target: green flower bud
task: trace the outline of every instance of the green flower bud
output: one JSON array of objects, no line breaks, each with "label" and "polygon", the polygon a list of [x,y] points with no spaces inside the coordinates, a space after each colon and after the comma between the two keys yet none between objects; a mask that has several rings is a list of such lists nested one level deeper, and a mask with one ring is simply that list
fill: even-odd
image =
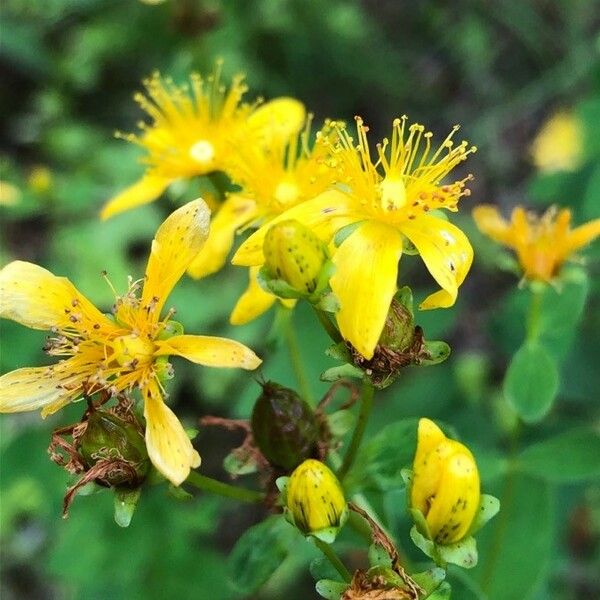
[{"label": "green flower bud", "polygon": [[262,387],[262,393],[255,404],[251,419],[252,432],[256,444],[262,453],[272,465],[288,471],[292,470],[304,460],[316,454],[316,446],[319,436],[319,428],[315,415],[310,407],[295,391],[273,382],[266,382]]},{"label": "green flower bud", "polygon": [[378,344],[383,347],[391,351],[399,352],[403,352],[411,348],[413,342],[415,331],[414,318],[411,310],[397,299],[393,298]]},{"label": "green flower bud", "polygon": [[286,505],[288,512],[297,528],[306,535],[314,535],[329,542],[333,541],[338,531],[343,525],[347,517],[347,505],[341,485],[333,472],[324,463],[310,458],[296,468],[288,480],[286,494]]},{"label": "green flower bud", "polygon": [[306,294],[310,294],[315,291],[321,269],[328,258],[325,244],[308,228],[296,220],[284,220],[270,227],[264,239],[263,248],[265,259],[265,266],[272,277],[283,280],[291,287],[297,291]]},{"label": "green flower bud", "polygon": [[[85,465],[89,470],[100,461],[114,461],[116,468],[107,470],[106,474],[103,478],[104,483],[112,486],[127,485],[139,485],[144,479],[148,472],[150,466],[144,438],[140,428],[134,423],[102,410],[95,410],[88,416],[86,429],[79,439],[78,450],[83,459]],[[131,468],[124,469],[119,467],[119,463],[128,463]]]}]

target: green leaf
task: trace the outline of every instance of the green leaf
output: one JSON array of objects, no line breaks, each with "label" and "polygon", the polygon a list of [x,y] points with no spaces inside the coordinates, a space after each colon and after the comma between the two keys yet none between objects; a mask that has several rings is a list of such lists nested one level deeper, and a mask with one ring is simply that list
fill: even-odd
[{"label": "green leaf", "polygon": [[386,490],[406,487],[401,473],[403,468],[411,464],[416,445],[417,419],[413,418],[398,421],[385,427],[376,435],[363,445],[354,465],[345,481],[349,488],[355,487],[366,489],[371,488]]},{"label": "green leaf", "polygon": [[445,579],[446,574],[445,570],[438,567],[435,567],[426,571],[410,575],[411,577],[420,587],[424,589],[426,593],[431,593],[435,591]]},{"label": "green leaf", "polygon": [[424,345],[424,352],[429,356],[426,358],[419,358],[419,364],[425,366],[438,364],[446,360],[449,356],[451,352],[451,348],[446,342],[440,341],[426,341]]},{"label": "green leaf", "polygon": [[555,535],[554,531],[553,498],[550,488],[546,483],[527,476],[511,474],[503,487],[505,493],[501,496],[502,508],[499,517],[490,522],[478,535],[478,543],[481,560],[479,565],[473,572],[486,598],[490,600],[501,600],[508,599],[531,600],[538,597],[536,593],[549,572]]},{"label": "green leaf", "polygon": [[449,600],[451,597],[451,587],[448,582],[444,582],[434,591],[430,595],[426,596],[427,600]]},{"label": "green leaf", "polygon": [[559,377],[556,363],[543,346],[537,342],[526,342],[515,354],[509,366],[504,382],[504,393],[507,400],[524,421],[531,423],[539,421],[549,412],[559,387]]},{"label": "green leaf", "polygon": [[237,542],[228,559],[228,570],[231,574],[231,582],[236,589],[247,594],[252,594],[266,582],[289,554],[293,540],[296,536],[295,530],[279,515],[270,517],[258,524],[248,529]]},{"label": "green leaf", "polygon": [[453,544],[447,545],[437,545],[437,549],[442,559],[448,563],[457,565],[466,569],[474,568],[478,561],[478,553],[475,538],[469,536]]},{"label": "green leaf", "polygon": [[600,477],[600,432],[592,426],[572,429],[557,436],[532,445],[522,451],[517,461],[517,468],[521,471],[553,483],[574,483],[584,481],[591,481]]},{"label": "green leaf", "polygon": [[316,583],[315,588],[319,595],[327,600],[339,600],[341,596],[346,590],[348,588],[348,584],[332,580],[322,579]]},{"label": "green leaf", "polygon": [[379,544],[371,544],[368,551],[368,555],[369,563],[371,567],[377,566],[392,567],[392,561],[389,555],[385,549]]}]

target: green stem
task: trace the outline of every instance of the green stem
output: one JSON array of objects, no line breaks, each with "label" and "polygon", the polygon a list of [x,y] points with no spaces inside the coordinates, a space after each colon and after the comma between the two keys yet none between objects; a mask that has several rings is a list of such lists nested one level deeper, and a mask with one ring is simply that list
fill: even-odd
[{"label": "green stem", "polygon": [[352,578],[350,573],[336,554],[331,546],[318,538],[313,537],[314,543],[346,582],[350,583]]},{"label": "green stem", "polygon": [[292,315],[288,315],[284,325],[286,341],[294,374],[300,389],[302,397],[312,406],[316,405],[312,392],[308,377],[303,362],[297,337],[293,325]]},{"label": "green stem", "polygon": [[328,335],[335,343],[339,343],[343,339],[339,332],[329,317],[326,313],[320,310],[313,305],[311,305],[319,321]]},{"label": "green stem", "polygon": [[338,473],[339,480],[342,480],[346,476],[354,461],[361,443],[373,404],[374,389],[371,383],[367,379],[363,380],[361,395],[361,402],[360,411],[358,417],[358,421],[351,440],[342,465]]},{"label": "green stem", "polygon": [[205,491],[244,502],[251,503],[259,503],[263,501],[265,497],[264,493],[231,485],[200,474],[192,470],[185,482]]},{"label": "green stem", "polygon": [[540,332],[540,324],[541,310],[543,294],[543,290],[539,289],[531,288],[531,296],[526,328],[526,337],[527,341],[532,342],[536,341]]}]

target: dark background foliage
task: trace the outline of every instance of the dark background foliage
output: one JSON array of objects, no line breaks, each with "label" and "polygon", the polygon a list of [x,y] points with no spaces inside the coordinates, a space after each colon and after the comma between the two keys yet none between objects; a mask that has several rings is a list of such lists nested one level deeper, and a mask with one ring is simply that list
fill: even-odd
[{"label": "dark background foliage", "polygon": [[[225,73],[246,72],[251,96],[296,95],[317,118],[363,116],[375,136],[386,135],[393,118],[405,113],[443,136],[455,122],[462,124],[461,134],[480,148],[467,165],[476,176],[471,197],[464,200],[457,221],[470,235],[477,254],[474,266],[455,308],[417,315],[429,338],[449,340],[454,354],[444,365],[409,371],[379,399],[369,431],[380,435],[364,447],[354,480],[365,470],[374,482],[362,491],[376,503],[392,532],[409,547],[403,498],[388,480],[390,459],[410,461],[414,437],[382,427],[398,419],[427,416],[447,422],[475,450],[486,489],[502,497],[502,513],[480,539],[481,564],[470,574],[451,571],[455,599],[588,598],[600,593],[598,578],[600,499],[598,479],[561,477],[561,464],[546,462],[510,478],[504,475],[515,421],[499,389],[508,361],[523,339],[524,300],[514,275],[498,270],[499,250],[475,231],[469,210],[478,202],[497,202],[506,212],[518,202],[540,209],[553,203],[572,208],[576,224],[598,216],[600,201],[600,48],[598,3],[585,0],[458,0],[454,2],[383,0],[252,0],[241,2],[170,0],[156,6],[130,0],[4,0],[0,50],[0,179],[14,187],[20,201],[0,208],[3,228],[2,263],[16,258],[33,261],[69,278],[101,307],[109,308],[113,296],[99,274],[105,268],[117,289],[124,290],[127,274],[140,275],[155,228],[174,207],[196,196],[198,185],[173,186],[161,201],[101,223],[97,215],[102,203],[141,174],[138,149],[112,137],[115,129],[131,131],[142,116],[131,97],[143,78],[156,69],[182,80],[191,70],[208,71],[218,56],[225,60]],[[121,530],[112,521],[112,500],[107,492],[77,499],[66,522],[59,517],[67,475],[47,459],[50,430],[79,419],[82,405],[74,405],[43,422],[36,413],[6,417],[0,421],[2,594],[3,598],[306,598],[315,596],[306,564],[316,551],[297,540],[292,556],[261,562],[278,571],[259,592],[248,592],[247,574],[224,559],[245,529],[265,516],[261,511],[202,494],[188,502],[176,501],[162,485],[145,491],[130,528]],[[521,428],[522,446],[598,420],[599,256],[596,248],[588,252],[592,286],[578,331],[558,327],[574,309],[567,303],[549,335],[561,364],[561,387],[555,407],[542,425]],[[171,299],[188,331],[223,335],[245,341],[266,357],[264,375],[285,384],[296,385],[286,348],[265,341],[273,313],[239,329],[227,324],[228,313],[245,285],[245,271],[231,267],[201,282],[183,280]],[[199,414],[248,416],[260,388],[247,373],[204,369],[178,362],[171,390],[176,412],[193,427]],[[531,166],[530,145],[542,122],[558,109],[573,109],[586,127],[586,160],[577,173],[538,175]],[[43,334],[3,321],[1,371],[44,363]],[[315,394],[325,393],[317,375],[332,362],[321,354],[328,341],[302,306],[294,316]],[[203,429],[196,440],[206,473],[223,478],[222,459],[239,440],[235,434]],[[434,286],[417,259],[405,257],[400,275],[421,300]],[[365,556],[354,550],[347,555],[350,564],[360,565]]]}]

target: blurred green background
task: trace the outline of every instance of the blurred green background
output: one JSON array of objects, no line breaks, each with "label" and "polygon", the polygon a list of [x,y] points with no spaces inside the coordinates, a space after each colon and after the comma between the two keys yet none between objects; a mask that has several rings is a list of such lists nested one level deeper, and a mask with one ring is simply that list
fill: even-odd
[{"label": "blurred green background", "polygon": [[[0,179],[13,204],[0,206],[2,264],[16,258],[32,261],[68,278],[101,307],[109,309],[113,296],[99,273],[104,268],[119,291],[125,289],[127,275],[141,276],[152,234],[169,211],[198,194],[197,184],[173,186],[160,201],[100,223],[99,206],[141,174],[138,148],[112,137],[115,130],[133,131],[142,115],[132,98],[142,79],[156,69],[182,80],[191,70],[208,71],[220,56],[226,73],[246,72],[252,96],[296,95],[315,113],[316,121],[362,115],[376,138],[387,134],[393,118],[405,113],[443,136],[455,122],[462,125],[461,135],[480,148],[467,164],[476,179],[456,221],[469,233],[476,251],[474,267],[453,309],[417,315],[429,338],[450,341],[454,355],[442,366],[410,370],[380,397],[369,429],[374,433],[397,418],[427,416],[449,422],[477,454],[486,491],[502,495],[503,455],[507,450],[513,418],[499,388],[509,359],[523,339],[524,297],[513,274],[502,272],[499,249],[476,232],[469,212],[476,202],[494,202],[507,212],[518,202],[540,209],[555,203],[572,208],[575,224],[600,216],[600,10],[597,2],[582,0],[472,0],[407,2],[400,0],[249,0],[236,2],[169,0],[155,6],[132,0],[4,0],[1,19]],[[263,511],[202,494],[187,502],[172,499],[163,485],[145,491],[130,527],[122,531],[112,520],[112,497],[107,493],[77,498],[66,521],[59,514],[68,475],[47,459],[50,430],[79,419],[82,405],[73,405],[43,422],[36,413],[1,418],[1,597],[76,599],[228,598],[305,599],[317,596],[306,564],[316,551],[296,539],[295,552],[283,561],[266,587],[249,594],[226,556],[244,530],[264,517]],[[570,485],[557,472],[555,478],[533,474],[517,476],[500,514],[480,539],[481,565],[468,574],[451,571],[455,598],[500,600],[593,598],[599,595],[600,484],[595,480]],[[562,368],[559,400],[544,424],[522,430],[524,442],[542,440],[575,424],[598,423],[600,303],[597,278],[600,254],[597,246],[587,252],[592,285],[578,332],[558,320],[549,335]],[[227,316],[246,283],[246,271],[230,267],[200,283],[184,278],[170,300],[188,332],[223,335],[244,341],[265,357],[264,376],[295,387],[287,349],[265,341],[273,320],[273,312],[239,329],[228,325]],[[175,360],[177,375],[171,387],[176,412],[192,427],[203,414],[247,417],[260,386],[245,372],[204,369]],[[532,166],[530,145],[542,123],[557,110],[574,110],[584,125],[585,157],[577,171],[539,175]],[[49,362],[41,350],[45,335],[3,320],[1,371]],[[333,362],[321,353],[328,341],[304,306],[293,315],[316,395],[326,391],[317,376]],[[222,458],[242,440],[234,433],[203,429],[195,442],[203,456],[203,472],[223,479]],[[392,531],[408,545],[402,497],[384,488],[379,507]],[[417,257],[402,260],[401,282],[413,285],[419,300],[434,288]],[[364,555],[349,553],[349,564],[360,565]]]}]

